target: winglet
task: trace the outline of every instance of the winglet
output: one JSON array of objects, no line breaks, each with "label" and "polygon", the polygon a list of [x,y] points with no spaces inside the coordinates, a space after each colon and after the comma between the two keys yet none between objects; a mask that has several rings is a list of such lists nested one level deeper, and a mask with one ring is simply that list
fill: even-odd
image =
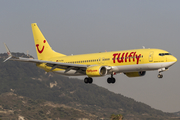
[{"label": "winglet", "polygon": [[2,62],[5,62],[13,57],[9,49],[5,43],[4,43],[8,56],[8,58]]}]

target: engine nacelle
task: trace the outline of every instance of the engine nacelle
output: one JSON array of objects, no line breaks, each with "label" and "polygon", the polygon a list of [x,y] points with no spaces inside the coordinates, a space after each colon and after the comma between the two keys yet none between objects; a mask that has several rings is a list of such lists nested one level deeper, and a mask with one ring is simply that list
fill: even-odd
[{"label": "engine nacelle", "polygon": [[144,76],[146,73],[146,71],[141,71],[139,72],[132,72],[124,73],[126,76],[131,77],[137,77]]},{"label": "engine nacelle", "polygon": [[89,77],[94,77],[103,76],[107,74],[107,70],[105,66],[91,66],[87,68],[86,71],[86,75]]}]

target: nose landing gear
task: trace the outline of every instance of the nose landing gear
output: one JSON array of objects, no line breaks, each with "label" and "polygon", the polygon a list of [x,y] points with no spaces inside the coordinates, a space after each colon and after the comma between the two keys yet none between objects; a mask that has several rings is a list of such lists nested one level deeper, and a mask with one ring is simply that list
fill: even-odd
[{"label": "nose landing gear", "polygon": [[163,78],[163,76],[160,72],[157,77],[159,78]]},{"label": "nose landing gear", "polygon": [[162,69],[158,69],[159,73],[157,76],[159,78],[163,78],[163,75],[160,73],[168,70],[168,68],[160,68]]}]

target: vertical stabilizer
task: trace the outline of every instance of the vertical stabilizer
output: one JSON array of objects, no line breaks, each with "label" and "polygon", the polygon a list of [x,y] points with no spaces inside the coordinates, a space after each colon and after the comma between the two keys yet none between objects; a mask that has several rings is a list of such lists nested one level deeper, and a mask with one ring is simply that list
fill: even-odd
[{"label": "vertical stabilizer", "polygon": [[47,60],[54,57],[61,57],[66,55],[59,53],[58,53],[53,50],[52,49],[43,35],[38,27],[36,23],[32,23],[31,25],[34,38],[35,45],[38,59],[41,60]]}]

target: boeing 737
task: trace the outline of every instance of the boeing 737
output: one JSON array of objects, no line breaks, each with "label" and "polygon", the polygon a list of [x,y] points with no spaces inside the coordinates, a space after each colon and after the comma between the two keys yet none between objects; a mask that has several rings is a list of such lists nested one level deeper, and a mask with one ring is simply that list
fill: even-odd
[{"label": "boeing 737", "polygon": [[38,27],[36,23],[32,23],[31,25],[34,38],[35,45],[38,59],[32,59],[13,56],[5,43],[5,46],[7,51],[8,57],[4,62],[8,60],[27,62],[35,63],[37,67],[43,69],[47,72],[52,72],[57,73],[62,75],[73,76],[77,76],[84,75],[88,76],[84,78],[84,82],[87,83],[92,83],[93,81],[92,77],[99,77],[107,75],[110,75],[110,77],[106,79],[108,83],[115,83],[116,80],[113,76],[118,73],[124,73],[126,76],[131,77],[135,77],[144,76],[146,73],[146,71],[157,70],[158,72],[158,78],[162,78],[163,77],[162,72],[163,72],[169,69],[169,67],[176,63],[177,59],[167,51],[159,49],[135,49],[129,50],[117,51],[98,53],[87,54],[77,55],[73,55],[67,56],[61,53],[55,52],[50,46],[47,41]]}]

